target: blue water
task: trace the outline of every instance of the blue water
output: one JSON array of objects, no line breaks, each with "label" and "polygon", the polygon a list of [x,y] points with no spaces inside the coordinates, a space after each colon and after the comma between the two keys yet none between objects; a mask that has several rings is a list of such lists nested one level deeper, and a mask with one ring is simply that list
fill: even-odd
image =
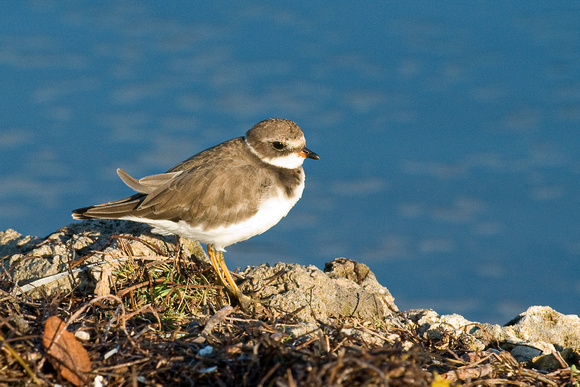
[{"label": "blue water", "polygon": [[339,255],[367,263],[394,295],[399,308],[433,308],[442,313],[457,312],[472,320],[503,323],[533,304],[549,305],[564,313],[580,314],[580,2],[378,2],[370,5],[348,2],[178,2],[25,1],[4,3],[0,24],[0,229],[13,228],[22,233],[43,236],[71,222],[70,209],[123,197],[132,193],[114,174],[118,166],[137,177],[163,171],[200,150],[243,133],[256,122],[269,117],[293,118],[305,131],[309,148],[320,154],[321,161],[306,160],[307,185],[302,200],[281,223],[263,235],[228,248],[229,267],[283,261],[320,266]]}]

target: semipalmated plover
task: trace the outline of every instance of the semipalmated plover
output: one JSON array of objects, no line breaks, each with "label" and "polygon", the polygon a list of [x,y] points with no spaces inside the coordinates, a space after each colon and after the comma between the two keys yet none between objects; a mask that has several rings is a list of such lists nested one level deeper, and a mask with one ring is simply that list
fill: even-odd
[{"label": "semipalmated plover", "polygon": [[152,232],[164,235],[177,235],[206,244],[211,263],[223,285],[233,293],[244,308],[248,305],[249,298],[241,293],[225,264],[223,254],[225,247],[265,232],[279,222],[299,200],[303,192],[305,179],[302,163],[307,158],[319,160],[319,156],[305,147],[305,137],[300,127],[292,121],[285,119],[268,119],[258,123],[248,130],[245,137],[234,138],[201,152],[178,164],[164,173],[136,179],[120,169],[116,171],[124,183],[138,193],[124,199],[74,210],[73,219],[101,218],[126,220],[146,223],[152,226]]}]

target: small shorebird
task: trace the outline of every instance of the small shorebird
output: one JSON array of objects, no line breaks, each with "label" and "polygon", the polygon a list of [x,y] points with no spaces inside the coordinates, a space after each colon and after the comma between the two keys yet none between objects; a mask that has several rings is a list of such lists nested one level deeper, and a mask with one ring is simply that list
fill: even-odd
[{"label": "small shorebird", "polygon": [[135,179],[120,168],[116,171],[124,183],[138,193],[124,199],[74,210],[73,219],[87,219],[91,218],[118,219],[146,223],[152,226],[152,232],[163,235],[177,235],[206,244],[211,263],[222,283],[239,301],[243,308],[247,308],[251,300],[241,292],[226,266],[223,254],[225,247],[263,233],[279,222],[299,200],[304,189],[305,175],[301,164],[307,158],[319,160],[319,156],[305,147],[304,135],[298,124],[286,119],[267,119],[256,124],[242,137],[231,139],[197,154],[171,168],[165,173]]}]

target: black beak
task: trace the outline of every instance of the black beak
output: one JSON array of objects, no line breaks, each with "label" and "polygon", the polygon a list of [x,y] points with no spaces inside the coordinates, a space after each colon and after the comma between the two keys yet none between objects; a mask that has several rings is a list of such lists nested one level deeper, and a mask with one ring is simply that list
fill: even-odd
[{"label": "black beak", "polygon": [[308,158],[316,160],[320,160],[320,159],[319,155],[313,152],[307,148],[303,148],[301,152],[299,153],[301,157]]}]

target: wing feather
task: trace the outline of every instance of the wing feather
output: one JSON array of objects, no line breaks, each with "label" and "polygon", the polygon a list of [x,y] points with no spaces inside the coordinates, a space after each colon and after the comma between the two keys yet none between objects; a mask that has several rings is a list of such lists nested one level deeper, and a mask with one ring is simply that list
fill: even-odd
[{"label": "wing feather", "polygon": [[263,171],[250,163],[229,163],[225,160],[212,168],[200,165],[178,176],[148,195],[138,208],[139,216],[155,219],[184,219],[191,225],[201,225],[212,228],[221,225],[226,225],[249,218],[257,212],[262,196],[270,189],[271,181],[265,176],[261,176]]},{"label": "wing feather", "polygon": [[117,174],[125,184],[134,190],[140,193],[148,194],[154,191],[159,187],[171,180],[176,176],[182,173],[182,171],[172,172],[147,176],[140,179],[136,179],[131,176],[121,168],[117,169]]},{"label": "wing feather", "polygon": [[256,162],[257,158],[247,147],[243,138],[236,138],[199,153],[172,168],[163,174],[148,176],[137,180],[122,170],[117,170],[120,177],[129,187],[140,193],[121,200],[75,210],[73,216],[78,219],[87,218],[121,218],[129,216],[161,220],[185,221],[192,226],[203,226],[211,228],[229,225],[249,218],[257,213],[262,200],[270,194],[277,175],[270,166]]}]

